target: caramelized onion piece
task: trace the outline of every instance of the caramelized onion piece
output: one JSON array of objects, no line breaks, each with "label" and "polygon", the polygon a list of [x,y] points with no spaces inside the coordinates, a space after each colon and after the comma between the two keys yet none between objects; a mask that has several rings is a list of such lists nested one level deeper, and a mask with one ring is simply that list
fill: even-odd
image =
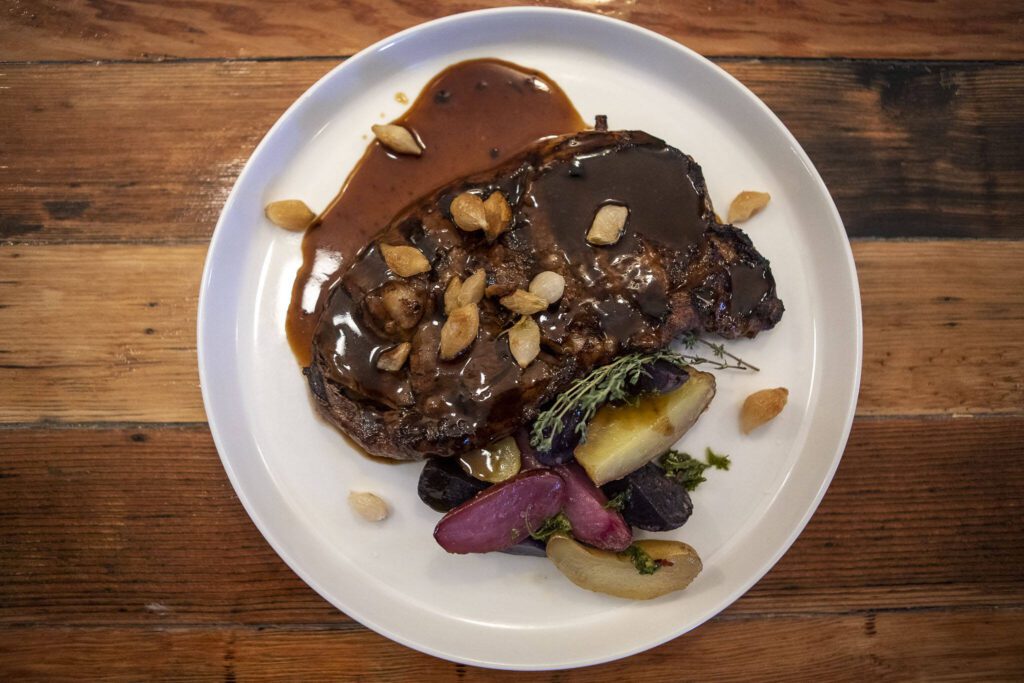
[{"label": "caramelized onion piece", "polygon": [[468,192],[464,192],[454,198],[450,206],[450,211],[455,225],[464,231],[470,232],[484,230],[488,227],[487,212],[483,201],[478,195]]},{"label": "caramelized onion piece", "polygon": [[546,300],[536,295],[521,289],[518,289],[511,294],[500,299],[501,305],[510,310],[521,315],[531,315],[547,308],[549,304]]},{"label": "caramelized onion piece", "polygon": [[407,342],[403,342],[380,354],[376,364],[378,369],[388,372],[398,372],[404,365],[409,356],[411,349],[411,343]]},{"label": "caramelized onion piece", "polygon": [[492,241],[510,228],[512,214],[511,209],[504,195],[499,191],[494,191],[484,203],[486,219],[485,233],[488,239]]},{"label": "caramelized onion piece", "polygon": [[508,331],[508,338],[510,351],[520,367],[525,368],[536,358],[540,350],[540,328],[534,320],[528,316],[524,316]]},{"label": "caramelized onion piece", "polygon": [[304,231],[317,218],[312,210],[301,200],[288,199],[272,202],[265,207],[265,214],[269,220],[279,227],[292,231]]},{"label": "caramelized onion piece", "polygon": [[389,510],[387,504],[378,495],[368,492],[356,492],[354,491],[349,494],[348,499],[350,505],[355,512],[362,518],[367,521],[374,522],[378,522],[386,519],[389,514]]},{"label": "caramelized onion piece", "polygon": [[430,271],[431,267],[429,262],[422,252],[414,247],[406,245],[394,245],[380,244],[380,250],[383,258],[389,269],[400,277],[409,277]]},{"label": "caramelized onion piece", "polygon": [[479,329],[479,311],[476,304],[467,304],[454,310],[448,318],[441,330],[440,349],[440,357],[444,360],[450,360],[455,358],[470,346],[476,339]]},{"label": "caramelized onion piece", "polygon": [[379,142],[390,150],[399,154],[421,156],[422,148],[419,143],[409,130],[396,124],[380,124],[371,126],[372,131]]},{"label": "caramelized onion piece", "polygon": [[747,220],[762,209],[769,203],[770,197],[770,193],[751,191],[743,191],[737,195],[730,205],[728,212],[728,223],[735,224],[741,223]]},{"label": "caramelized onion piece", "polygon": [[749,395],[745,400],[740,413],[740,423],[741,431],[745,434],[775,418],[784,408],[788,400],[788,392],[787,388],[780,388],[767,389],[755,392]]},{"label": "caramelized onion piece", "polygon": [[598,209],[586,238],[589,243],[596,245],[609,245],[614,244],[621,238],[629,213],[628,207],[616,204],[605,204]]}]

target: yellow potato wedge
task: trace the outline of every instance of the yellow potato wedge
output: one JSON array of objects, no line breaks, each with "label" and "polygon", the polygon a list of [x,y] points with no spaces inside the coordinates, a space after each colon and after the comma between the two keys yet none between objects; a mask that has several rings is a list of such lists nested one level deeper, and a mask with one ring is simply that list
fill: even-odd
[{"label": "yellow potato wedge", "polygon": [[682,387],[671,392],[644,397],[635,405],[613,406],[607,405],[600,409],[589,424],[586,440],[575,449],[575,458],[598,487],[621,478],[638,469],[673,446],[697,420],[715,395],[715,376],[688,367],[689,378]]}]

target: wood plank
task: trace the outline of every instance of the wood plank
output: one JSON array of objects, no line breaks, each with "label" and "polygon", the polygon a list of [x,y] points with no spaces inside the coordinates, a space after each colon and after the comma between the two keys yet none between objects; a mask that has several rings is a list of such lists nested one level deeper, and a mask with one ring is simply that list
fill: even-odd
[{"label": "wood plank", "polygon": [[[258,140],[296,97],[334,64],[330,61],[272,63],[8,66],[0,75],[0,124],[13,133],[0,141],[0,240],[10,243],[131,242],[201,242],[208,239],[229,190]],[[723,64],[772,106],[805,147],[829,185],[851,236],[901,236],[1021,238],[1024,198],[1024,65],[951,65],[888,63],[769,63],[742,61]]]},{"label": "wood plank", "polygon": [[[57,4],[31,0],[17,3],[0,18],[0,42],[7,60],[78,59],[158,59],[168,57],[221,57],[349,55],[397,31],[432,19],[469,10],[518,4],[510,0],[452,0],[442,3],[413,3],[391,0],[369,3],[322,2],[285,5],[268,0],[226,3],[203,0],[167,5],[134,0],[98,3],[79,0]],[[667,3],[637,3],[632,0],[609,0],[593,6],[600,14],[629,21],[662,33],[706,55],[733,55],[988,59],[1020,59],[1024,54],[1021,10],[1014,3],[986,2],[925,3],[897,0],[885,4],[800,0],[754,6],[742,0],[709,3],[695,0]],[[579,8],[587,5],[564,0],[543,3],[556,7]]]},{"label": "wood plank", "polygon": [[[73,246],[0,246],[0,344],[0,423],[117,421],[200,422],[205,420],[195,365],[195,321],[198,285],[206,246]],[[1024,406],[1024,341],[1019,334],[1024,313],[1024,242],[862,242],[854,245],[862,292],[865,327],[864,371],[858,410],[859,415],[1021,413]]]},{"label": "wood plank", "polygon": [[851,237],[939,237],[1024,238],[1024,119],[1017,112],[1024,110],[1024,65],[985,66],[875,62],[820,65],[743,62],[722,65],[769,105],[800,142],[825,180]]},{"label": "wood plank", "polygon": [[1024,614],[1019,610],[940,613],[891,613],[845,616],[735,620],[717,619],[688,634],[645,653],[600,666],[557,672],[501,672],[454,664],[410,650],[363,629],[315,630],[223,628],[209,629],[144,629],[122,628],[71,629],[34,627],[0,629],[0,671],[16,679],[75,680],[85,671],[102,672],[103,680],[139,680],[192,678],[242,680],[502,681],[599,682],[716,680],[721,681],[779,680],[1019,680],[1024,674]]},{"label": "wood plank", "polygon": [[113,420],[177,422],[205,420],[196,367],[195,331],[198,290],[206,248],[198,246],[129,247],[92,245],[73,247],[0,247],[0,387],[0,422]]},{"label": "wood plank", "polygon": [[861,289],[864,326],[864,360],[858,415],[946,413],[951,414],[1019,412],[1024,408],[1024,339],[1019,332],[1024,328],[1024,273],[1018,265],[1024,261],[1024,243],[974,242],[915,242],[896,244],[869,242],[853,245]]},{"label": "wood plank", "polygon": [[[338,625],[349,621],[296,578],[264,541],[233,494],[205,427],[183,428],[49,429],[0,429],[0,572],[0,624],[103,625],[275,624]],[[926,608],[1024,607],[1024,538],[1020,530],[1024,502],[1024,418],[864,420],[856,422],[842,465],[819,510],[789,553],[759,584],[725,613],[731,617]]]}]

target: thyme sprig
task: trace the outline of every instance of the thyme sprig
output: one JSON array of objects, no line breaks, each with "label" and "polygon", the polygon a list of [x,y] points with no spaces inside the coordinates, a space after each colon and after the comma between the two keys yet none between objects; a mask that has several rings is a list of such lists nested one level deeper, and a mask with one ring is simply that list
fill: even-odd
[{"label": "thyme sprig", "polygon": [[562,429],[569,415],[576,410],[580,410],[580,418],[574,430],[584,441],[589,422],[601,406],[610,401],[625,401],[631,398],[630,387],[648,373],[643,366],[663,359],[682,367],[688,363],[680,354],[663,350],[650,353],[634,353],[620,357],[608,364],[595,369],[585,376],[573,382],[567,390],[558,397],[552,406],[540,414],[534,422],[531,434],[531,446],[543,452],[550,451],[555,437]]},{"label": "thyme sprig", "polygon": [[685,348],[691,351],[699,342],[712,350],[714,358],[708,358],[697,354],[664,350],[646,353],[635,353],[626,355],[593,370],[587,375],[575,381],[556,400],[549,408],[541,413],[534,422],[531,433],[531,446],[544,453],[551,450],[555,438],[561,431],[572,414],[579,410],[579,419],[574,430],[580,437],[581,444],[585,439],[589,423],[599,408],[609,401],[629,401],[635,398],[631,392],[631,387],[648,374],[646,367],[658,361],[667,361],[680,367],[708,364],[717,369],[730,369],[760,371],[757,367],[730,353],[720,344],[714,344],[698,338],[694,335],[686,335],[682,341]]},{"label": "thyme sprig", "polygon": [[[700,338],[691,333],[683,336],[681,342],[688,351],[694,349],[698,343],[712,350],[714,359],[710,359],[698,355],[686,354],[681,354],[690,364],[695,366],[706,363],[711,363],[715,369],[727,369],[760,371],[760,368],[727,351],[723,344],[716,344]],[[729,364],[729,360],[734,361]]]}]

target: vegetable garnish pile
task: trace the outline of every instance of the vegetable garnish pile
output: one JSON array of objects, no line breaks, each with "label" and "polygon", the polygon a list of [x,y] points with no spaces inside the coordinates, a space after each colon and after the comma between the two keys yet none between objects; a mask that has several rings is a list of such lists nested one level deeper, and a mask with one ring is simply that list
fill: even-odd
[{"label": "vegetable garnish pile", "polygon": [[[706,480],[707,469],[729,470],[730,458],[707,447],[703,461],[671,448],[708,407],[715,393],[715,377],[694,367],[706,363],[720,369],[757,370],[721,347],[689,337],[683,354],[665,350],[625,355],[577,380],[525,429],[486,448],[455,458],[433,458],[424,466],[418,488],[421,499],[436,510],[446,512],[434,531],[435,540],[450,553],[504,552],[548,557],[573,583],[590,590],[626,598],[651,599],[686,587],[701,570],[701,559],[689,545],[673,540],[634,540],[632,530],[667,531],[682,527],[693,511],[689,493]],[[712,360],[688,353],[699,342],[715,351]]]}]

